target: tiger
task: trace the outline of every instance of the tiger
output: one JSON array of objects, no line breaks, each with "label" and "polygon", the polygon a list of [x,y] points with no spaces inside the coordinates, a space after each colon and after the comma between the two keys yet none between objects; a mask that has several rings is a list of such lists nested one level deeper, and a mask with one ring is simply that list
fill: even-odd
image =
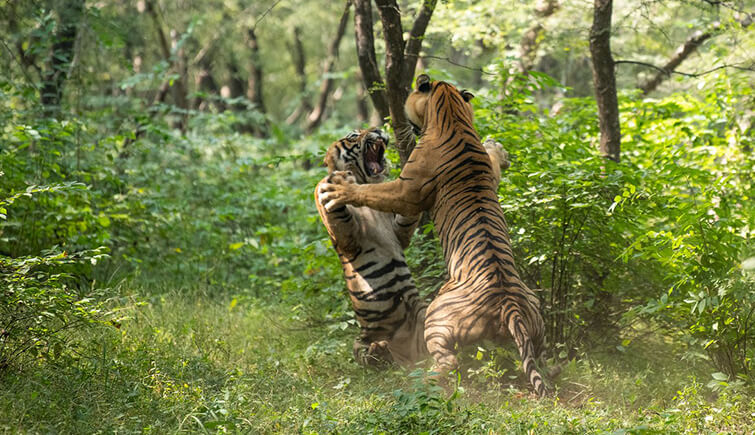
[{"label": "tiger", "polygon": [[[367,208],[346,207],[342,210],[327,213],[317,199],[317,189],[315,189],[316,202],[321,219],[329,233],[333,246],[340,257],[352,304],[362,330],[353,345],[355,360],[363,365],[379,365],[394,362],[404,365],[409,365],[425,357],[427,353],[424,337],[425,301],[415,301],[417,292],[406,267],[403,251],[408,245],[419,219],[380,212]],[[390,139],[378,128],[369,130],[355,130],[329,147],[324,160],[330,174],[320,184],[340,179],[350,183],[378,183],[385,179],[389,168],[384,153]],[[508,154],[500,143],[490,139],[484,145],[498,170],[509,168]],[[372,296],[379,291],[397,298],[403,296],[405,307],[396,306],[396,313],[381,319],[379,315],[398,302],[394,300],[389,304]],[[397,263],[396,274],[389,275],[391,288],[381,289],[383,276],[363,272],[382,270],[391,263]],[[375,264],[364,270],[359,269],[370,262]]]},{"label": "tiger", "polygon": [[342,209],[344,205],[365,206],[381,211],[406,215],[416,215],[425,210],[429,211],[441,244],[449,278],[442,286],[426,311],[424,338],[434,361],[433,370],[442,375],[459,367],[455,347],[488,339],[496,341],[512,338],[518,349],[526,376],[539,397],[546,396],[546,386],[536,364],[545,347],[544,325],[538,298],[522,281],[515,266],[508,229],[497,196],[498,185],[491,159],[486,152],[473,125],[472,94],[443,81],[432,81],[428,75],[418,75],[415,89],[406,100],[405,109],[410,123],[421,132],[419,140],[401,171],[398,179],[390,182],[366,185],[349,184],[337,179],[319,186],[319,199],[326,212]]},{"label": "tiger", "polygon": [[380,183],[386,178],[390,168],[384,154],[390,139],[382,130],[376,129],[356,130],[330,145],[323,162],[328,168],[329,175],[320,182],[315,190],[315,200],[321,219],[329,234],[332,244],[340,259],[352,306],[360,327],[360,332],[353,344],[354,359],[363,366],[377,366],[393,363],[408,366],[427,356],[427,350],[424,338],[424,323],[427,304],[421,297],[412,280],[403,252],[408,245],[419,221],[417,215],[402,215],[343,205],[326,210],[317,196],[321,185],[336,182],[363,184]]}]

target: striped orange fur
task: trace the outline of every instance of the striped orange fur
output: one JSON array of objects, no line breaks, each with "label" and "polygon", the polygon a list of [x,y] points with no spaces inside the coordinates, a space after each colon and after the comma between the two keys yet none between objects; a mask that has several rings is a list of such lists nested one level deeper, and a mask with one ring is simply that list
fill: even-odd
[{"label": "striped orange fur", "polygon": [[417,78],[417,88],[406,102],[407,115],[414,125],[422,129],[421,138],[403,169],[398,180],[374,185],[325,184],[320,187],[320,199],[326,209],[338,208],[345,204],[369,207],[388,212],[410,215],[429,209],[442,246],[450,280],[442,286],[437,297],[428,307],[425,323],[425,339],[438,371],[444,372],[458,368],[455,345],[471,344],[484,339],[502,340],[510,337],[517,345],[526,375],[539,396],[545,396],[546,388],[535,362],[544,348],[544,326],[537,297],[521,280],[515,266],[507,227],[497,196],[497,177],[492,163],[473,126],[473,112],[469,102],[470,94],[442,81],[431,82],[425,74]]}]

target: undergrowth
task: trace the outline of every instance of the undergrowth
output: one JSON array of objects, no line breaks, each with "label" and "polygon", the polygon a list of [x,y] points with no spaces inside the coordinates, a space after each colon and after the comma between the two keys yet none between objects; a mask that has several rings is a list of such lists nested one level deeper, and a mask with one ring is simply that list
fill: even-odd
[{"label": "undergrowth", "polygon": [[[148,296],[158,289],[144,288],[121,301],[128,312],[120,327],[110,327],[86,334],[87,352],[67,364],[49,365],[33,371],[7,371],[0,378],[3,388],[0,393],[0,428],[6,431],[80,433],[105,432],[188,432],[420,433],[479,432],[514,433],[560,433],[618,431],[622,433],[717,432],[745,432],[749,427],[755,401],[742,390],[727,388],[715,394],[696,379],[704,372],[691,367],[682,370],[668,348],[654,336],[640,342],[630,355],[603,351],[570,363],[556,382],[557,395],[543,400],[534,400],[525,383],[465,374],[460,386],[446,390],[427,380],[425,369],[374,371],[357,366],[350,357],[351,330],[327,333],[290,317],[289,307],[215,296],[205,286],[182,292],[163,290],[159,296]],[[500,364],[486,354],[478,360],[477,350],[471,349],[463,354],[469,371]]]}]

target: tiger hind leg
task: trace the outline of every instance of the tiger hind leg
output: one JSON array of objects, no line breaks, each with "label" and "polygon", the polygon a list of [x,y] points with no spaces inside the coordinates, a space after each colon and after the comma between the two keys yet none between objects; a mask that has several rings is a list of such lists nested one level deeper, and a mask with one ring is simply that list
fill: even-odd
[{"label": "tiger hind leg", "polygon": [[456,315],[448,312],[448,306],[444,306],[444,302],[447,298],[447,294],[440,294],[429,306],[426,313],[424,336],[428,352],[434,360],[433,371],[438,373],[438,377],[446,376],[449,372],[458,368],[458,361],[455,348],[457,338],[455,334],[458,328]]},{"label": "tiger hind leg", "polygon": [[380,341],[367,341],[358,336],[353,343],[353,350],[355,361],[361,365],[367,367],[378,367],[392,364],[394,361],[393,357],[389,349],[388,341],[384,340]]}]

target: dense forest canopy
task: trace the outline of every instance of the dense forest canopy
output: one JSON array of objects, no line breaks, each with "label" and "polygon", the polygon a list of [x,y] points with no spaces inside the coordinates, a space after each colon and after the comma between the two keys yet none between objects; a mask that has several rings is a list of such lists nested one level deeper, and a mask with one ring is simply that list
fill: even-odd
[{"label": "dense forest canopy", "polygon": [[[586,432],[752,432],[755,358],[755,131],[755,7],[745,0],[441,1],[142,0],[136,1],[36,0],[0,2],[0,411],[0,429],[12,432],[177,431],[258,432]],[[379,126],[391,134],[392,175],[396,177],[415,143],[402,103],[421,72],[472,91],[476,132],[503,144],[511,160],[498,189],[520,275],[537,293],[545,323],[553,396],[539,401],[530,396],[513,348],[485,342],[462,351],[458,382],[443,389],[427,378],[428,364],[414,371],[394,367],[370,370],[355,364],[350,346],[358,327],[337,258],[315,208],[312,191],[327,172],[320,164],[329,145],[358,127]],[[430,300],[447,275],[432,221],[425,219],[405,254],[420,294]]]}]

